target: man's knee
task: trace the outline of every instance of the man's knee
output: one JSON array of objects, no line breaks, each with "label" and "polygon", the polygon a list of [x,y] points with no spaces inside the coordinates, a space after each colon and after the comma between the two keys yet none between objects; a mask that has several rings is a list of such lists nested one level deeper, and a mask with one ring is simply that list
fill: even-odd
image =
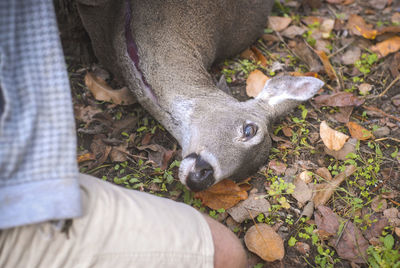
[{"label": "man's knee", "polygon": [[207,216],[205,216],[207,222],[210,228],[212,234],[214,245],[215,250],[214,257],[214,265],[216,268],[223,267],[238,267],[242,268],[247,266],[247,257],[242,245],[237,237],[226,227],[222,224],[218,222]]}]

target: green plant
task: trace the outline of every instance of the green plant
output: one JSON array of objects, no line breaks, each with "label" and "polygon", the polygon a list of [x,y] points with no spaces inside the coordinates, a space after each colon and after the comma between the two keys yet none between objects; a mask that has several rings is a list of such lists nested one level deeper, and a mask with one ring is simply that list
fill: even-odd
[{"label": "green plant", "polygon": [[270,196],[280,204],[278,205],[273,205],[274,209],[278,210],[282,207],[287,209],[291,207],[287,200],[283,195],[293,194],[295,188],[294,184],[290,183],[287,183],[282,179],[275,176],[271,178],[271,184],[268,191],[268,195]]},{"label": "green plant", "polygon": [[378,55],[374,53],[370,54],[363,53],[360,60],[357,60],[355,63],[355,67],[358,69],[365,75],[369,73],[370,73],[372,65],[378,61]]},{"label": "green plant", "polygon": [[367,249],[368,256],[368,260],[370,267],[375,268],[400,268],[400,254],[399,249],[394,249],[394,240],[393,235],[389,234],[384,237],[380,237],[380,241],[381,241],[383,245],[371,246]]}]

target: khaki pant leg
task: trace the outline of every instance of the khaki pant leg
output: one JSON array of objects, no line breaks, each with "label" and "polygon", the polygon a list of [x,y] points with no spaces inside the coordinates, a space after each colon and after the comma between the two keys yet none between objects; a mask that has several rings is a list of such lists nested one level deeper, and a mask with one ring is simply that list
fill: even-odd
[{"label": "khaki pant leg", "polygon": [[214,250],[211,233],[205,219],[198,211],[187,205],[141,192],[125,189],[86,175],[81,175],[80,180],[84,212],[84,216],[73,220],[69,233],[69,239],[65,233],[56,230],[54,224],[48,222],[4,230],[0,231],[0,267],[107,267],[113,268],[124,267],[212,267]]}]

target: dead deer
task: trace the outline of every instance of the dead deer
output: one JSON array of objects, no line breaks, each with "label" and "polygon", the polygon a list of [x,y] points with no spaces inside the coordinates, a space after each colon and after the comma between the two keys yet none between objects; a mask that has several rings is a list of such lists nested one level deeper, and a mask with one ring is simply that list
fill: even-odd
[{"label": "dead deer", "polygon": [[182,159],[179,171],[180,181],[193,191],[203,190],[226,178],[240,180],[255,172],[266,162],[271,144],[269,133],[272,121],[289,111],[301,102],[309,99],[323,86],[323,82],[315,78],[283,76],[268,80],[262,92],[256,98],[241,102],[217,88],[207,70],[214,62],[241,52],[259,37],[264,29],[273,0],[220,0],[216,1],[202,0],[79,0],[78,8],[84,25],[91,39],[95,54],[103,65],[126,83],[143,107],[167,129],[176,139],[182,148]]}]

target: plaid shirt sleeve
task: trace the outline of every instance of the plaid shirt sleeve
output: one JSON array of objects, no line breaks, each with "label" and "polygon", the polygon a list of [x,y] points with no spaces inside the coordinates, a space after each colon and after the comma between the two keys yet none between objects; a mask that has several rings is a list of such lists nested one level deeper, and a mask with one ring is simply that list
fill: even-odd
[{"label": "plaid shirt sleeve", "polygon": [[60,42],[53,4],[51,0],[0,0],[0,229],[51,220],[71,218],[81,215],[81,209],[76,158],[76,140],[71,95],[65,63]]}]

